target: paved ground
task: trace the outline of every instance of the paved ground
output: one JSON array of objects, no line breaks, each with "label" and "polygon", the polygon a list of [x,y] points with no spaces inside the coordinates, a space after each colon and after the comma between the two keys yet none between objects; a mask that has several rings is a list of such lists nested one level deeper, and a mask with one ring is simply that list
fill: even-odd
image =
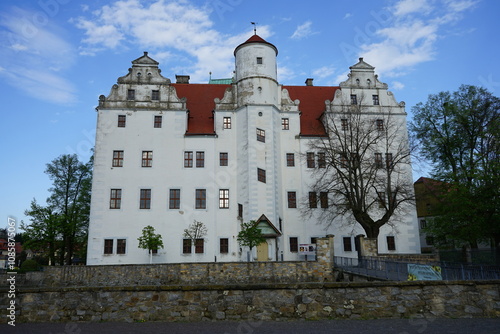
[{"label": "paved ground", "polygon": [[261,334],[282,333],[291,334],[298,333],[303,334],[330,333],[383,334],[454,334],[458,333],[491,334],[500,333],[500,318],[495,319],[417,319],[413,320],[405,319],[354,320],[302,321],[276,322],[253,322],[249,321],[235,322],[205,322],[183,323],[150,322],[142,323],[52,323],[18,324],[14,327],[4,324],[0,324],[0,333],[25,334],[37,333],[52,334],[117,334],[138,333],[143,334],[166,333],[189,333],[246,334],[257,333]]}]

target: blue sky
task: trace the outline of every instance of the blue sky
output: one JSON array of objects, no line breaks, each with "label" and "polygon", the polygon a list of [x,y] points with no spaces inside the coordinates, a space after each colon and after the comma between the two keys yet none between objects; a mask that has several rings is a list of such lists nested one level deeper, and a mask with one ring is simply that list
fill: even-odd
[{"label": "blue sky", "polygon": [[[499,54],[500,2],[491,0],[358,0],[348,1],[328,0],[314,1],[224,0],[124,0],[120,1],[34,0],[2,0],[0,4],[0,81],[2,105],[0,127],[0,208],[1,226],[6,226],[8,216],[26,220],[23,213],[33,198],[44,204],[51,182],[44,172],[46,164],[62,154],[77,153],[82,161],[88,161],[94,140],[98,95],[107,95],[119,76],[125,75],[132,61],[148,50],[150,56],[160,62],[161,74],[175,81],[175,74],[188,74],[194,83],[207,83],[211,71],[213,78],[231,77],[234,67],[233,50],[253,34],[252,21],[257,23],[257,33],[278,48],[279,83],[290,85],[303,85],[306,78],[313,77],[315,85],[337,85],[346,79],[348,67],[356,63],[359,56],[375,67],[381,81],[386,82],[398,101],[404,101],[411,121],[411,106],[426,101],[429,94],[457,90],[462,83],[485,87],[496,96],[500,96],[500,70],[496,59]],[[414,178],[425,175],[424,171],[416,169]]]}]

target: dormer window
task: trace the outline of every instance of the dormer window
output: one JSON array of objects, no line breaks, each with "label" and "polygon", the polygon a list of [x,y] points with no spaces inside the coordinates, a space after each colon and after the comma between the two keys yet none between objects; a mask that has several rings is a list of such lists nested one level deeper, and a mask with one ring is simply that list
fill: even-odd
[{"label": "dormer window", "polygon": [[257,64],[263,64],[263,58],[262,57],[258,57],[256,58]]},{"label": "dormer window", "polygon": [[135,100],[135,90],[133,89],[128,89],[127,96],[127,100]]}]

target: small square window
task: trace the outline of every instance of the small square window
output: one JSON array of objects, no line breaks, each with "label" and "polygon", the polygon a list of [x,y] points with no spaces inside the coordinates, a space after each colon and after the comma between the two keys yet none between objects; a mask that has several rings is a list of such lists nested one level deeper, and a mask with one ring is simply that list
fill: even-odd
[{"label": "small square window", "polygon": [[155,116],[154,119],[154,128],[161,128],[162,126],[162,116]]},{"label": "small square window", "polygon": [[384,123],[383,119],[377,119],[376,122],[376,126],[378,131],[384,131]]},{"label": "small square window", "polygon": [[135,100],[135,90],[133,89],[128,89],[127,94],[127,100]]},{"label": "small square window", "polygon": [[347,131],[349,128],[348,120],[346,119],[341,119],[341,127],[342,131]]},{"label": "small square window", "polygon": [[126,125],[126,115],[118,115],[118,125],[116,126],[121,127],[125,127]]},{"label": "small square window", "polygon": [[258,181],[265,183],[266,183],[266,171],[263,169],[258,168],[257,171],[258,177]]},{"label": "small square window", "polygon": [[287,118],[282,118],[282,130],[289,130],[289,119]]},{"label": "small square window", "polygon": [[152,92],[151,99],[154,100],[160,100],[160,91],[158,90],[152,90]]},{"label": "small square window", "polygon": [[261,57],[257,57],[256,60],[257,64],[263,64],[263,58]]},{"label": "small square window", "polygon": [[373,105],[379,105],[379,96],[377,95],[372,95]]}]

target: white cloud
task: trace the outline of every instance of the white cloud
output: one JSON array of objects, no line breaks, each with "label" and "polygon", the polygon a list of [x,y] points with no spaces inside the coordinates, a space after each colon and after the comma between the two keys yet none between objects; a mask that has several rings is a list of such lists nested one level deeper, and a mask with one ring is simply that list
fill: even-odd
[{"label": "white cloud", "polygon": [[310,36],[314,34],[316,34],[312,29],[312,22],[310,21],[306,21],[306,22],[298,26],[290,38],[299,40]]},{"label": "white cloud", "polygon": [[398,81],[393,81],[390,87],[392,89],[396,90],[400,90],[404,89],[405,85],[402,83]]},{"label": "white cloud", "polygon": [[[77,27],[83,30],[85,35],[80,53],[84,55],[94,55],[102,50],[109,49],[120,50],[135,45],[139,45],[144,49],[159,57],[158,61],[171,59],[172,55],[176,55],[177,70],[185,73],[189,73],[193,82],[207,81],[209,72],[213,72],[213,77],[231,77],[234,66],[233,53],[234,47],[250,37],[253,33],[250,29],[237,35],[224,35],[212,28],[214,23],[210,20],[210,7],[197,7],[184,0],[169,1],[159,0],[146,3],[136,0],[123,0],[105,6],[92,12],[89,16],[77,18],[73,21]],[[264,39],[271,35],[269,26],[258,26],[258,34]]]},{"label": "white cloud", "polygon": [[426,0],[403,0],[395,4],[394,9],[394,15],[397,16],[402,16],[414,13],[422,13],[422,12],[426,13],[430,11],[432,7],[428,4]]},{"label": "white cloud", "polygon": [[72,66],[76,60],[76,53],[71,44],[65,40],[63,31],[51,21],[44,25],[36,25],[26,19],[34,17],[34,12],[14,7],[0,15],[0,25],[4,30],[0,37],[0,43],[6,46],[0,50],[0,57],[3,63],[4,71],[0,72],[4,82],[17,88],[38,99],[60,104],[67,104],[75,101],[75,91],[74,84],[60,73],[62,69],[66,69]]},{"label": "white cloud", "polygon": [[322,67],[317,69],[312,72],[313,76],[320,79],[326,78],[333,75],[335,72],[335,68],[331,66],[324,66]]},{"label": "white cloud", "polygon": [[347,19],[353,16],[352,15],[351,13],[346,13],[343,18],[343,19]]}]

